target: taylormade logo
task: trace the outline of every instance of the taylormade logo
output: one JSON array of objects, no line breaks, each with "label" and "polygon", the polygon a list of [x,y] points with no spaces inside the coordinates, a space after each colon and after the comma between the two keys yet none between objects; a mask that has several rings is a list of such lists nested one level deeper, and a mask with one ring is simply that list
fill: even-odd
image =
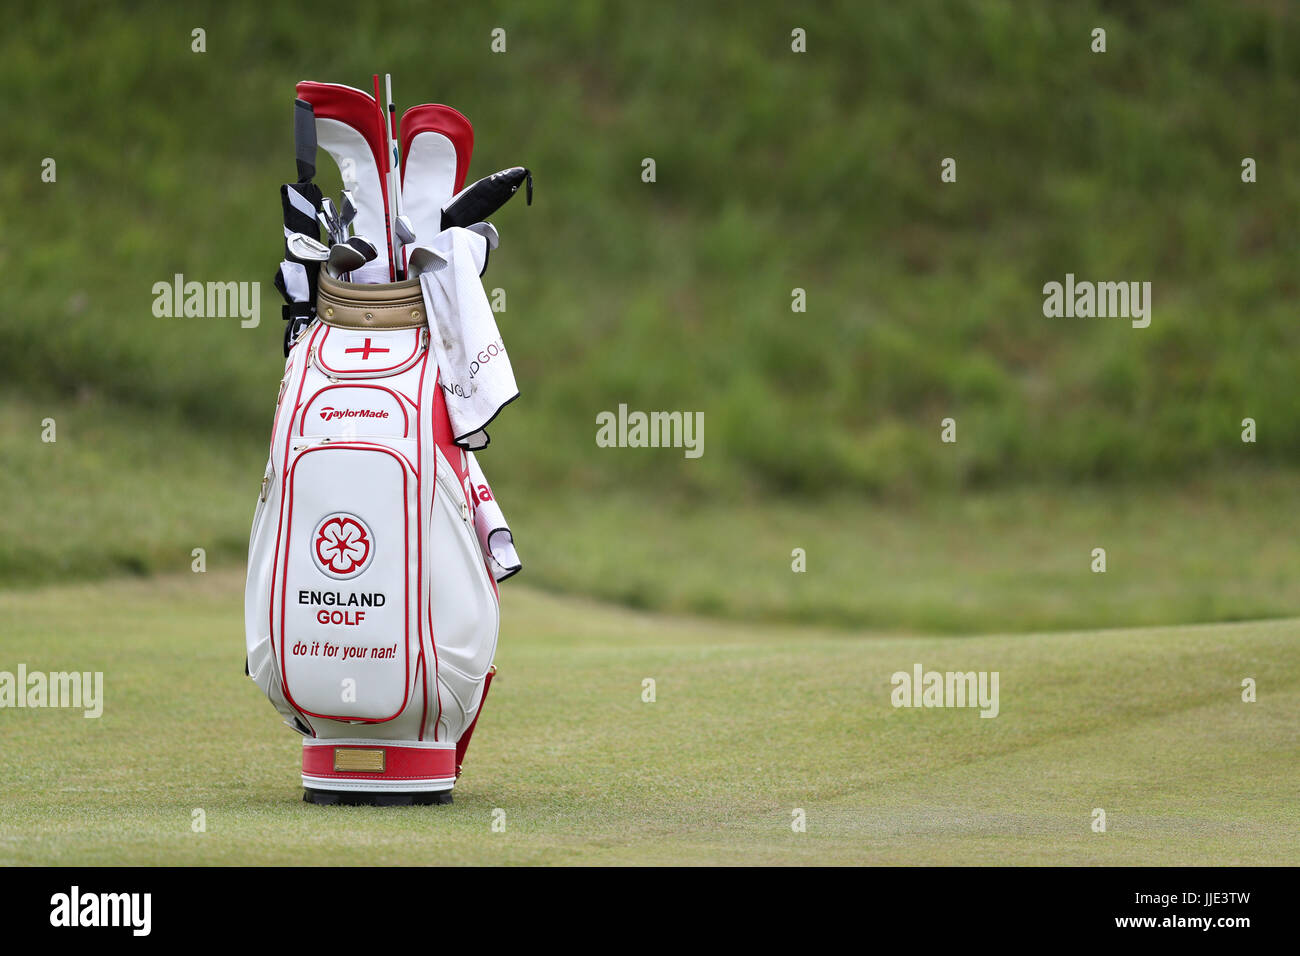
[{"label": "taylormade logo", "polygon": [[617,414],[605,410],[596,415],[597,432],[596,443],[599,447],[667,447],[684,448],[685,458],[699,458],[703,452],[703,412],[656,411],[648,413],[640,411],[629,412],[627,404],[619,404]]},{"label": "taylormade logo", "polygon": [[389,415],[388,411],[368,409],[336,409],[328,406],[321,408],[320,417],[326,421],[355,418],[376,419],[387,419]]},{"label": "taylormade logo", "polygon": [[56,927],[131,927],[134,936],[148,936],[151,931],[151,893],[81,893],[78,886],[73,885],[68,893],[58,893],[51,897],[50,925]]},{"label": "taylormade logo", "polygon": [[19,664],[17,672],[0,671],[0,708],[62,708],[83,709],[83,716],[88,719],[98,719],[103,713],[103,672],[28,672],[26,664]]},{"label": "taylormade logo", "polygon": [[1146,328],[1151,322],[1151,282],[1075,281],[1074,273],[1067,273],[1064,284],[1054,281],[1046,283],[1043,287],[1044,300],[1043,313],[1045,317],[1120,317],[1132,319],[1131,325],[1135,328]]},{"label": "taylormade logo", "polygon": [[993,718],[999,714],[999,672],[923,672],[921,663],[915,663],[911,673],[900,671],[891,675],[891,684],[895,687],[890,697],[894,707],[980,707],[980,718]]}]

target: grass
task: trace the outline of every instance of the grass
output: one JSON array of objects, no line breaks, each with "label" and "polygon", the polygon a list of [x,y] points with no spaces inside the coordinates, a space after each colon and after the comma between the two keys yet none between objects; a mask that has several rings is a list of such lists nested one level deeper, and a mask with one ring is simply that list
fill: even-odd
[{"label": "grass", "polygon": [[[792,13],[776,2],[733,10],[683,2],[649,11],[589,3],[455,4],[438,11],[437,38],[390,24],[428,22],[428,9],[412,1],[369,8],[320,0],[310,16],[264,4],[82,5],[74,32],[50,5],[15,14],[0,40],[0,79],[11,104],[0,145],[0,206],[7,216],[0,256],[15,306],[0,313],[0,377],[63,397],[87,385],[105,400],[173,411],[222,436],[261,434],[280,371],[278,301],[269,281],[281,253],[278,185],[292,175],[290,109],[293,84],[306,76],[365,85],[374,69],[393,70],[403,104],[435,99],[461,107],[477,127],[473,177],[522,161],[537,171],[537,204],[512,204],[495,217],[504,237],[485,282],[509,293],[501,324],[525,397],[493,435],[539,486],[600,491],[619,486],[725,496],[742,489],[811,496],[1163,476],[1241,465],[1240,420],[1255,417],[1260,435],[1250,459],[1275,465],[1300,463],[1300,403],[1294,395],[1296,251],[1300,239],[1300,142],[1279,118],[1300,110],[1300,77],[1289,66],[1300,43],[1300,17],[1287,4],[1196,2],[1147,11],[1091,1],[1028,11],[1000,0],[907,4],[832,4]],[[595,473],[572,463],[591,447],[595,415],[625,402],[634,408],[704,411],[710,445],[696,467],[681,470],[670,457],[608,455]],[[1065,276],[1153,282],[1152,328],[1132,331],[1123,320],[1044,319],[1041,286]],[[262,324],[246,331],[233,319],[154,319],[152,286],[179,273],[192,280],[261,282]],[[937,442],[940,420],[956,417],[962,439],[955,449]],[[808,30],[809,53],[789,52],[793,26]],[[509,35],[508,53],[487,52],[494,27]],[[1108,29],[1108,53],[1090,52],[1091,30]],[[958,160],[957,182],[939,182],[941,159]],[[1240,182],[1244,156],[1258,161],[1258,183]],[[808,312],[791,313],[791,289],[807,290]],[[191,53],[191,30],[207,29],[207,53]],[[57,160],[57,182],[40,181],[44,158]],[[641,182],[643,158],[656,159],[657,181]]]},{"label": "grass", "polygon": [[[1300,609],[1300,561],[1290,529],[1275,516],[1300,506],[1300,480],[1286,473],[1256,472],[1171,486],[1014,488],[885,504],[852,500],[659,504],[649,508],[635,495],[549,499],[526,511],[519,525],[528,581],[564,593],[587,594],[631,607],[768,622],[811,623],[854,628],[904,628],[958,634],[1228,621],[1295,615]],[[1093,548],[1106,549],[1106,573],[1092,572]],[[796,547],[806,552],[806,572],[791,571]]]},{"label": "grass", "polygon": [[[953,638],[897,633],[848,633],[648,615],[512,586],[506,588],[499,674],[452,807],[416,809],[320,808],[302,805],[296,775],[298,743],[242,673],[241,580],[229,572],[49,588],[0,595],[7,636],[0,668],[104,670],[107,704],[99,721],[66,711],[0,710],[0,737],[8,770],[0,781],[0,864],[474,864],[795,863],[1225,865],[1290,863],[1300,854],[1294,727],[1300,711],[1300,653],[1292,621],[1176,628]],[[973,710],[899,710],[890,706],[890,674],[919,662],[927,669],[999,671],[1001,714],[984,720]],[[1240,701],[1244,677],[1258,681],[1258,703]],[[1094,807],[1107,813],[1107,833],[1090,830]],[[656,680],[656,702],[640,702],[644,678]],[[807,833],[790,830],[796,807],[807,814]],[[506,832],[489,827],[496,807],[506,811]],[[190,830],[195,809],[206,812],[207,832]]]},{"label": "grass", "polygon": [[[1300,561],[1290,528],[1275,515],[1300,510],[1300,475],[1266,467],[1182,482],[1073,487],[1050,484],[883,501],[848,498],[774,500],[764,495],[698,499],[624,489],[600,495],[539,487],[489,450],[483,460],[514,526],[526,564],[524,583],[640,609],[769,622],[813,623],[846,628],[897,628],[961,634],[1242,620],[1300,615]],[[42,402],[10,394],[0,405],[0,496],[22,504],[0,516],[0,585],[11,589],[75,578],[187,571],[201,547],[212,570],[242,565],[265,449],[262,435],[220,441],[173,418],[84,399]],[[604,450],[591,445],[574,467],[596,470],[609,455],[654,453]],[[1092,548],[1107,549],[1107,573],[1091,573]],[[41,442],[42,421],[55,419],[57,442]],[[806,573],[792,572],[793,549],[806,551]]]},{"label": "grass", "polygon": [[[247,555],[248,533],[266,454],[266,440],[220,438],[210,431],[197,430],[174,416],[152,414],[133,406],[105,402],[89,388],[75,399],[41,401],[0,392],[0,492],[17,505],[0,517],[0,585],[14,587],[36,582],[184,570],[191,566],[193,549],[203,548],[207,561],[233,563]],[[53,442],[43,441],[47,420],[53,420]]]}]

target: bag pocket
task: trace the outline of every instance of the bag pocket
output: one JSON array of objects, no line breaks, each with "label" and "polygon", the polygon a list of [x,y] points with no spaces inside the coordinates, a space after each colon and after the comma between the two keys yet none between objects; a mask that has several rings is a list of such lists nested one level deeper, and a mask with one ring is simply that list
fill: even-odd
[{"label": "bag pocket", "polygon": [[436,647],[440,679],[468,715],[472,713],[476,696],[494,658],[499,628],[499,608],[496,589],[487,572],[464,491],[441,451],[435,451],[437,478],[430,522],[429,546],[431,566],[432,631]]},{"label": "bag pocket", "polygon": [[418,641],[418,498],[414,471],[403,454],[383,445],[360,442],[333,442],[328,438],[299,448],[285,475],[285,503],[274,610],[274,646],[281,663],[286,698],[306,715],[368,724],[390,720],[401,714],[411,694],[413,650]]},{"label": "bag pocket", "polygon": [[316,342],[309,357],[318,370],[332,380],[357,379],[394,376],[413,367],[426,353],[429,341],[428,328],[389,330],[357,330],[326,326],[323,333]]},{"label": "bag pocket", "polygon": [[383,386],[363,384],[333,384],[320,389],[304,405],[293,434],[299,437],[326,437],[348,440],[362,436],[389,439],[411,439],[416,420],[414,405],[394,390]]}]

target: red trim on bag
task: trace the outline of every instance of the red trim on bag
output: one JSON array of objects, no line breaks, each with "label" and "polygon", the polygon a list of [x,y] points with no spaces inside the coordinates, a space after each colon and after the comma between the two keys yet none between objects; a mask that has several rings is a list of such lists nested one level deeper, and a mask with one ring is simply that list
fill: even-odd
[{"label": "red trim on bag", "polygon": [[[427,715],[428,669],[424,654],[424,625],[423,616],[418,614],[420,605],[431,605],[431,589],[426,602],[424,574],[422,567],[424,521],[420,519],[417,523],[418,570],[417,625],[419,632],[419,661],[421,666],[422,688],[422,707],[418,738],[423,742]],[[422,500],[425,448],[422,440],[421,417],[421,407],[418,400],[413,403],[416,409],[417,476],[417,512]],[[416,396],[422,395],[423,383],[428,366],[428,354],[427,350],[421,364]],[[436,690],[437,655],[430,623],[429,634],[429,643],[435,654],[435,686]]]},{"label": "red trim on bag", "polygon": [[[378,740],[373,744],[331,745],[327,743],[304,746],[302,750],[302,773],[309,776],[345,780],[377,780],[447,779],[454,778],[456,769],[456,752],[448,748],[419,748],[388,744]],[[381,749],[385,751],[385,769],[382,773],[342,772],[334,770],[334,753],[336,749]]]},{"label": "red trim on bag", "polygon": [[[292,422],[298,413],[307,375],[307,365],[311,350],[321,326],[317,325],[307,343],[308,348],[302,352],[304,365],[300,377],[299,387],[294,400],[294,406],[286,436],[282,467],[279,473],[280,487],[280,506],[275,547],[271,572],[270,596],[268,612],[268,628],[273,654],[275,647],[275,619],[274,615],[276,584],[276,564],[279,558],[284,521],[285,495],[286,488],[285,479],[292,442]],[[284,661],[282,655],[277,662],[283,686]]]},{"label": "red trim on bag", "polygon": [[[439,492],[437,483],[439,448],[450,442],[451,424],[440,384],[441,372],[438,368],[432,388],[431,413],[431,437],[434,443],[434,448],[430,455],[433,466],[433,490],[431,496],[431,509],[427,518],[431,527],[436,499]],[[436,638],[433,627],[432,610],[432,595],[431,592],[427,610],[431,642],[435,656],[435,690],[437,695],[438,713],[434,726],[434,740],[440,739],[439,730],[443,709],[441,705],[441,686],[438,677],[438,664]]]},{"label": "red trim on bag", "polygon": [[473,720],[456,745],[455,772],[458,779],[460,775],[465,755],[473,733],[483,709],[490,687],[492,680],[496,673],[496,666],[491,665],[486,675],[483,692],[480,699],[480,703]]},{"label": "red trim on bag", "polygon": [[[286,362],[285,371],[280,387],[275,414],[273,421],[272,434],[272,442],[278,430],[278,423],[285,406],[285,394],[287,390],[289,377],[292,370],[293,360],[291,356]],[[292,430],[292,417],[290,420],[290,433]],[[294,411],[296,415],[296,408]]]},{"label": "red trim on bag", "polygon": [[[289,690],[284,664],[286,602],[281,599],[280,636],[280,654],[282,690],[288,703],[305,715],[325,719],[366,723],[383,723],[394,719],[402,714],[409,699],[411,682],[409,645],[410,603],[409,579],[403,578],[404,603],[404,644],[403,653],[404,667],[403,700],[396,712],[385,718],[363,718],[314,713],[297,704]],[[284,480],[284,489],[288,491],[289,509],[288,520],[284,528],[286,538],[291,538],[292,517],[293,473],[301,461],[309,454],[320,451],[357,448],[389,454],[402,465],[403,497],[405,501],[408,470],[414,471],[406,457],[385,446],[371,443],[351,442],[315,446],[304,450],[295,460]],[[287,588],[287,572],[289,560],[289,550],[286,546],[282,562],[281,587],[283,593]],[[409,515],[406,515],[404,534],[405,553],[409,556]],[[274,648],[274,628],[271,634]],[[419,512],[419,504],[417,500],[417,517]]]}]

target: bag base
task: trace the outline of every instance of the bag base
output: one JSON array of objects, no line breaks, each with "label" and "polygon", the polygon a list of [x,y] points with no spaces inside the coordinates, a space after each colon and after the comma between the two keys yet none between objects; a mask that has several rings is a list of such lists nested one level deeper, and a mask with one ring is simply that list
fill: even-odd
[{"label": "bag base", "polygon": [[324,806],[379,806],[383,807],[404,806],[449,805],[453,803],[452,791],[439,791],[412,793],[385,793],[336,791],[305,789],[303,798],[304,802]]},{"label": "bag base", "polygon": [[445,792],[449,795],[456,779],[456,744],[425,741],[401,741],[355,738],[329,739],[303,738],[302,783],[307,793],[317,792],[353,795],[403,795],[409,797]]}]

